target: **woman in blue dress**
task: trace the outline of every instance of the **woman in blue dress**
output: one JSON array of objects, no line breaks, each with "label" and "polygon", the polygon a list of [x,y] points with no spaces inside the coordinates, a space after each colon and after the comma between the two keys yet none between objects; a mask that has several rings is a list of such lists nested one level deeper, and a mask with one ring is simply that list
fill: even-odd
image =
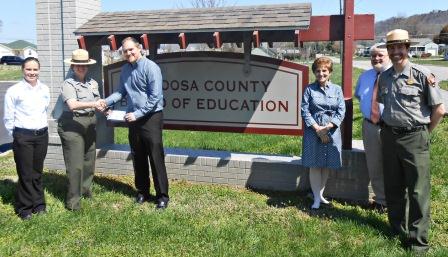
[{"label": "woman in blue dress", "polygon": [[345,112],[345,106],[344,99],[341,87],[330,82],[330,77],[333,70],[333,64],[330,58],[324,57],[320,57],[315,60],[312,66],[312,70],[316,78],[315,82],[307,86],[304,93],[301,106],[301,114],[305,124],[303,140],[302,165],[310,168],[309,176],[314,198],[314,202],[311,208],[318,209],[321,203],[326,204],[330,203],[323,196],[330,169],[338,169],[342,167],[341,148],[341,137],[340,126],[344,118]]}]

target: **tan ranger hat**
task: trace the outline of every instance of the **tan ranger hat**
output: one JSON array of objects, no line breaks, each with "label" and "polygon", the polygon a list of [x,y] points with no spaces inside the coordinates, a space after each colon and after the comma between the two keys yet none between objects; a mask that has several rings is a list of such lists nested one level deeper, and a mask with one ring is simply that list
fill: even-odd
[{"label": "tan ranger hat", "polygon": [[412,45],[416,43],[417,42],[414,42],[410,41],[408,31],[401,29],[395,29],[391,31],[389,31],[386,35],[386,45],[382,46],[385,47],[386,47],[389,45],[398,44],[402,43]]},{"label": "tan ranger hat", "polygon": [[89,52],[83,49],[77,49],[72,52],[72,58],[70,59],[65,59],[64,62],[69,64],[78,65],[89,65],[94,64],[97,62],[95,60],[91,59],[89,59]]}]

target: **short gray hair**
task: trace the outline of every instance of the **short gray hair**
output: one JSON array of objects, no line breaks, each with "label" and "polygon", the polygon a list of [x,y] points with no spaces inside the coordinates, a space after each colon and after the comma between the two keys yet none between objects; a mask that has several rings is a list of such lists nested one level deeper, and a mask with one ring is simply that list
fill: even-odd
[{"label": "short gray hair", "polygon": [[[378,43],[374,44],[374,45],[370,47],[369,52],[370,53],[371,53],[376,50],[385,50],[387,49],[383,47],[381,47],[385,45],[385,43]],[[387,54],[387,51],[386,52]]]}]

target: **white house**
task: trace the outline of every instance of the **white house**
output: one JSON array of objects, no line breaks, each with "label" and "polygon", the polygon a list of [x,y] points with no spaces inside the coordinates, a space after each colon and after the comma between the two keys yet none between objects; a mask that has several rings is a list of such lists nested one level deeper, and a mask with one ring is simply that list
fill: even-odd
[{"label": "white house", "polygon": [[3,44],[0,44],[0,59],[3,56],[14,55],[13,51],[12,50],[12,49],[7,46]]},{"label": "white house", "polygon": [[33,57],[38,58],[38,55],[36,49],[30,46],[28,46],[22,49],[23,57],[25,58],[29,57]]},{"label": "white house", "polygon": [[410,40],[418,43],[417,44],[411,45],[409,53],[413,56],[415,55],[420,56],[420,55],[426,53],[430,53],[432,57],[438,55],[439,49],[439,45],[434,43],[431,38],[415,38]]}]

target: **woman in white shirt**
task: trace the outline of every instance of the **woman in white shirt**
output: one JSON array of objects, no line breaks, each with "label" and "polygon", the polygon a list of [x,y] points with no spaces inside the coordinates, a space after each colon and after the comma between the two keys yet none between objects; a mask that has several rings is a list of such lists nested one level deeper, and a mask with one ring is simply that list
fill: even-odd
[{"label": "woman in white shirt", "polygon": [[15,198],[15,210],[17,214],[21,219],[26,220],[31,218],[33,214],[42,214],[46,212],[46,206],[42,181],[42,176],[44,161],[47,153],[48,141],[48,126],[47,115],[50,99],[49,88],[38,80],[40,68],[40,63],[35,57],[30,57],[25,59],[22,65],[23,80],[12,86],[8,89],[5,95],[4,108],[4,124],[8,132],[13,138],[13,148],[14,158],[18,175],[18,180]]}]

